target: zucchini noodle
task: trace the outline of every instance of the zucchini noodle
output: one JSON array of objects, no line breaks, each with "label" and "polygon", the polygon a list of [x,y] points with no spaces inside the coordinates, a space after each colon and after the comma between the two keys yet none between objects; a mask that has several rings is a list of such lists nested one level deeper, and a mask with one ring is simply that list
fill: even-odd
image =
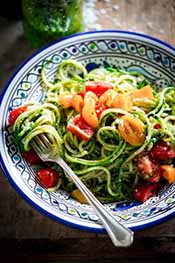
[{"label": "zucchini noodle", "polygon": [[[95,69],[88,72],[82,63],[72,60],[65,60],[59,66],[55,74],[54,80],[50,80],[46,69],[49,62],[44,63],[41,72],[41,77],[43,88],[45,91],[45,99],[40,103],[30,103],[26,104],[28,110],[20,114],[16,120],[13,128],[16,139],[16,142],[22,151],[29,151],[31,147],[30,143],[33,138],[38,135],[47,133],[51,142],[52,142],[55,154],[59,151],[62,157],[70,166],[80,178],[102,202],[120,201],[132,199],[132,192],[134,188],[138,183],[140,176],[136,164],[137,156],[142,153],[151,149],[157,141],[161,139],[167,142],[172,146],[175,146],[175,87],[165,87],[161,92],[153,91],[154,96],[152,98],[142,97],[133,99],[132,106],[129,110],[121,107],[109,106],[103,110],[101,114],[98,118],[98,127],[93,128],[93,135],[87,140],[82,140],[67,128],[71,121],[79,114],[72,105],[64,106],[61,102],[60,95],[73,95],[85,92],[85,84],[89,82],[98,82],[110,84],[112,88],[119,96],[124,96],[127,94],[131,99],[135,90],[139,90],[147,85],[151,85],[144,76],[137,72],[126,72],[116,68],[101,68]],[[123,123],[121,122],[126,118],[134,123],[140,123],[140,128],[143,132],[144,138],[137,144],[129,143],[121,131]],[[60,167],[61,179],[56,188],[50,189],[55,191],[58,187],[71,193],[76,187]],[[159,129],[154,128],[158,123]]]}]

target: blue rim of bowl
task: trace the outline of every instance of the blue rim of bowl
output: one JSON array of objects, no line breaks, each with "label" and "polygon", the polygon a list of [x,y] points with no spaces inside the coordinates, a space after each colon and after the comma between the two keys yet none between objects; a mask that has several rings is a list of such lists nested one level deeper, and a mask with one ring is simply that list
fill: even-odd
[{"label": "blue rim of bowl", "polygon": [[[135,32],[119,30],[99,30],[95,31],[83,32],[64,37],[51,43],[45,45],[41,48],[35,52],[20,64],[7,82],[0,96],[0,106],[1,104],[4,96],[10,84],[15,77],[22,68],[25,65],[34,57],[38,54],[42,52],[44,50],[57,43],[64,41],[64,40],[73,38],[78,36],[94,34],[108,33],[112,33],[134,35],[140,37],[142,37],[149,40],[152,40],[157,43],[169,48],[170,49],[175,52],[175,47],[164,41],[146,34]],[[0,152],[0,163],[3,170],[9,182],[12,186],[24,200],[25,200],[35,209],[41,213],[52,219],[57,222],[68,226],[71,227],[85,231],[99,233],[104,233],[106,232],[104,228],[98,228],[80,225],[77,223],[73,223],[69,221],[63,219],[59,217],[54,215],[38,205],[27,196],[19,187],[15,182],[6,168],[6,167],[2,156]],[[156,225],[167,221],[175,216],[175,212],[172,212],[172,213],[162,218],[156,220],[152,222],[149,222],[139,226],[134,226],[130,228],[135,231],[136,231],[151,227]]]}]

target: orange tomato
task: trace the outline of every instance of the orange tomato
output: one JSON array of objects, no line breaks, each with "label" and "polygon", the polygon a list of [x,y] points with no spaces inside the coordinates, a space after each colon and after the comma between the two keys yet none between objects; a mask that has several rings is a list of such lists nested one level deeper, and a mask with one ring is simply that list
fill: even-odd
[{"label": "orange tomato", "polygon": [[72,98],[72,106],[76,111],[80,113],[82,109],[84,103],[83,100],[82,96],[77,94],[74,94]]},{"label": "orange tomato", "polygon": [[136,98],[144,98],[153,99],[154,97],[151,86],[149,85],[148,85],[144,86],[144,87],[140,89],[136,89],[133,93],[133,97]]},{"label": "orange tomato", "polygon": [[61,104],[62,104],[64,108],[68,108],[72,106],[72,102],[73,94],[60,94],[59,96],[59,100]]},{"label": "orange tomato", "polygon": [[97,101],[98,103],[98,98],[93,92],[89,91],[85,94],[84,101],[84,105],[82,109],[82,116],[83,118],[91,127],[96,128],[98,127],[98,119],[95,108]]},{"label": "orange tomato", "polygon": [[82,116],[85,121],[93,128],[97,128],[98,126],[98,118],[94,107],[90,104],[86,103],[83,108],[82,111]]},{"label": "orange tomato", "polygon": [[89,204],[87,200],[80,190],[78,189],[75,190],[71,192],[71,196],[81,203],[85,204]]},{"label": "orange tomato", "polygon": [[100,96],[99,101],[105,105],[109,108],[112,107],[112,104],[114,100],[115,100],[118,95],[116,91],[112,89],[108,89],[107,91],[103,93],[104,94]]},{"label": "orange tomato", "polygon": [[68,108],[72,107],[78,112],[80,112],[83,106],[83,100],[82,96],[81,96],[77,94],[60,94],[59,96],[59,100],[61,104],[62,104],[64,108]]},{"label": "orange tomato", "polygon": [[101,102],[109,108],[117,108],[122,109],[127,111],[131,111],[132,109],[133,104],[132,103],[132,98],[127,94],[118,94],[115,90],[111,89],[109,89],[100,97],[99,101]]},{"label": "orange tomato", "polygon": [[123,115],[125,116],[122,116],[118,125],[118,128],[121,135],[127,143],[137,146],[142,145],[145,139],[144,129],[144,125],[140,120],[128,115]]},{"label": "orange tomato", "polygon": [[90,104],[95,108],[96,103],[98,102],[98,98],[95,93],[91,92],[93,91],[89,91],[85,93],[84,100],[84,104]]},{"label": "orange tomato", "polygon": [[170,165],[161,165],[161,169],[163,170],[162,175],[162,177],[166,179],[169,183],[174,183],[175,181],[175,167],[174,167]]},{"label": "orange tomato", "polygon": [[113,108],[117,108],[127,111],[131,111],[132,109],[133,104],[132,101],[131,97],[125,94],[120,94],[118,95],[117,95],[111,104],[112,109]]}]

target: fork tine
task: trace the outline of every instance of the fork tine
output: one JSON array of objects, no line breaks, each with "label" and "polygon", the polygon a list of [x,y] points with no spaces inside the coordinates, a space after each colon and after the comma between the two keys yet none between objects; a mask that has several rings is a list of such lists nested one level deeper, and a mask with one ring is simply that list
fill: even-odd
[{"label": "fork tine", "polygon": [[40,137],[40,143],[41,143],[48,147],[49,146],[54,143],[53,142],[49,137],[50,137],[49,134],[41,134]]},{"label": "fork tine", "polygon": [[54,157],[60,155],[60,143],[59,141],[60,139],[56,131],[51,130],[51,134],[50,131],[47,131],[40,134],[38,134],[34,137],[32,139],[30,143],[32,147],[40,157],[42,159],[49,159],[52,157]]},{"label": "fork tine", "polygon": [[46,133],[45,134],[41,134],[40,136],[44,143],[47,147],[52,147],[54,144],[55,139],[54,136],[50,135],[52,134]]},{"label": "fork tine", "polygon": [[41,136],[38,135],[34,137],[31,142],[31,145],[38,154],[41,155],[48,150],[48,145],[45,144],[41,137]]},{"label": "fork tine", "polygon": [[38,144],[37,142],[36,144],[36,140],[35,142],[33,138],[31,142],[30,143],[30,144],[34,150],[39,156],[40,158],[42,154],[42,149],[41,148]]},{"label": "fork tine", "polygon": [[42,135],[44,134],[39,134],[41,135],[37,135],[35,138],[35,139],[37,143],[42,149],[44,151],[48,148],[48,144],[47,144],[44,136]]},{"label": "fork tine", "polygon": [[53,143],[50,139],[49,137],[49,133],[48,135],[42,134],[38,134],[40,135],[37,135],[33,138],[31,142],[31,146],[36,149],[36,151],[41,153],[42,154],[50,149]]}]

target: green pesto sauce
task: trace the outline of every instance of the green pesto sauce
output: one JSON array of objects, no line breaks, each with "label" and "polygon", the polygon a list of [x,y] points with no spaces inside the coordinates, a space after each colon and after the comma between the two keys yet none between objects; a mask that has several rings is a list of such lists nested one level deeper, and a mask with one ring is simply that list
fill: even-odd
[{"label": "green pesto sauce", "polygon": [[45,44],[49,43],[60,38],[61,37],[73,34],[74,33],[83,31],[83,10],[82,12],[83,0],[49,0],[51,1],[44,0],[22,0],[23,16],[23,22],[24,34],[26,38],[27,38],[34,48],[39,48]]}]

